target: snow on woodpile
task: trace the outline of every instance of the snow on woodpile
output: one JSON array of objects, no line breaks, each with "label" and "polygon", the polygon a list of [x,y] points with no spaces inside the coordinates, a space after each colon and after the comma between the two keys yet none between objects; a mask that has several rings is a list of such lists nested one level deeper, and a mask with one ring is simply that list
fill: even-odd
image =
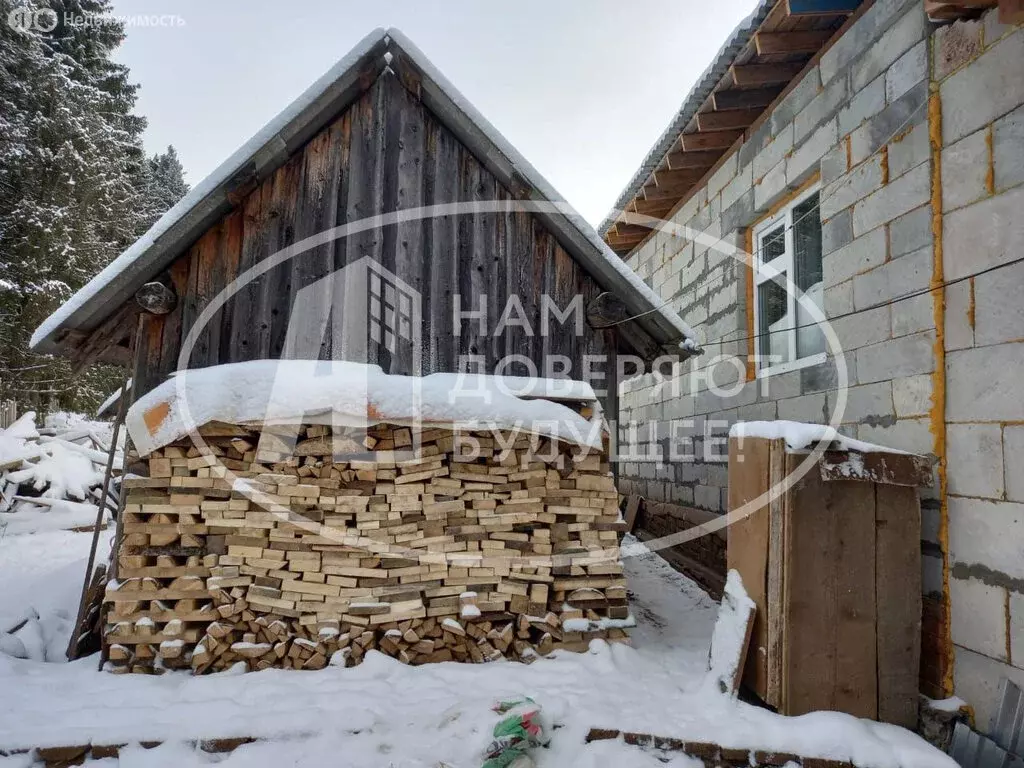
[{"label": "snow on woodpile", "polygon": [[138,400],[127,413],[126,425],[140,456],[188,435],[195,427],[212,422],[239,424],[323,423],[339,426],[364,427],[379,423],[525,431],[596,449],[601,447],[604,427],[599,413],[589,421],[566,406],[551,400],[596,401],[595,393],[587,383],[577,381],[444,373],[420,377],[385,374],[379,366],[341,361],[283,360],[258,360],[180,372]]},{"label": "snow on woodpile", "polygon": [[0,526],[8,534],[31,532],[42,529],[74,528],[94,524],[107,461],[111,436],[108,425],[87,421],[75,414],[58,413],[50,415],[43,428],[37,428],[35,412],[25,413],[5,430],[0,430]]}]

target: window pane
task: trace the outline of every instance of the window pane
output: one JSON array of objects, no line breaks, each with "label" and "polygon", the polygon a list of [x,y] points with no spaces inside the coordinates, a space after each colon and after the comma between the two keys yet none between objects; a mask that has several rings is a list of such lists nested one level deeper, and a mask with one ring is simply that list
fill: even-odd
[{"label": "window pane", "polygon": [[786,278],[784,273],[777,277],[758,286],[758,315],[759,353],[762,360],[762,366],[766,367],[780,363],[789,361],[789,333],[784,331],[788,326],[788,296],[785,288]]},{"label": "window pane", "polygon": [[765,235],[761,239],[759,257],[761,263],[767,263],[785,254],[785,226],[781,225]]},{"label": "window pane", "polygon": [[825,351],[826,343],[822,329],[803,304],[809,300],[815,304],[818,308],[822,308],[822,286],[820,282],[805,292],[803,302],[798,300],[796,304],[797,328],[796,332],[797,350],[798,358],[808,357]]},{"label": "window pane", "polygon": [[799,290],[803,292],[805,299],[797,302],[796,317],[797,357],[804,358],[825,351],[825,340],[822,331],[808,310],[802,304],[809,300],[821,309],[823,291],[822,244],[820,216],[818,208],[819,194],[814,194],[793,209],[794,277],[794,282]]},{"label": "window pane", "polygon": [[805,291],[822,280],[822,234],[819,211],[819,195],[816,193],[793,208],[793,231],[795,284],[800,290]]}]

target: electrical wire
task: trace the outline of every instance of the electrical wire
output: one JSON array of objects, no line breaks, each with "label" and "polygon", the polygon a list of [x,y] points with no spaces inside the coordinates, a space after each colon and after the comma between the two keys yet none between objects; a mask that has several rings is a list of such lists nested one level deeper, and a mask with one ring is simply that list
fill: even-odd
[{"label": "electrical wire", "polygon": [[[884,302],[880,302],[860,309],[832,316],[826,317],[828,323],[875,310],[935,292],[968,280],[1011,266],[1024,262],[1024,257],[1020,257],[961,277],[895,297]],[[741,337],[722,341],[728,343],[755,340],[779,333],[785,333],[806,328],[818,327],[821,323],[813,322],[765,332],[751,336]]]}]

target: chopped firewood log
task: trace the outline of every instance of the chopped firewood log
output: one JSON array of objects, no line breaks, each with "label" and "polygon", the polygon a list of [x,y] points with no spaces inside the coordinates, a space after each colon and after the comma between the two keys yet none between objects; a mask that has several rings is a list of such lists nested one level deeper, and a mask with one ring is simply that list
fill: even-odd
[{"label": "chopped firewood log", "polygon": [[504,656],[529,662],[556,649],[585,650],[593,638],[626,643],[631,620],[619,552],[618,499],[605,453],[526,434],[471,432],[376,425],[361,435],[324,425],[272,427],[215,424],[209,427],[202,451],[185,440],[162,447],[145,458],[151,477],[125,479],[124,535],[118,554],[119,580],[107,586],[105,641],[112,669],[144,673],[185,667],[198,674],[226,669],[242,661],[250,670],[272,668],[309,669],[358,664],[369,650],[378,650],[411,665],[453,660],[482,663]]}]

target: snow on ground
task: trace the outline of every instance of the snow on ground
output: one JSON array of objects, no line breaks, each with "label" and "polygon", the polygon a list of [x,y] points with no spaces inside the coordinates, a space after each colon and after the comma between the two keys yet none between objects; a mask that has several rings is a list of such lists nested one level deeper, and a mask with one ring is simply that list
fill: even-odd
[{"label": "snow on ground", "polygon": [[[858,765],[882,768],[956,768],[954,763],[906,730],[830,712],[788,719],[725,697],[704,686],[704,673],[717,604],[654,554],[626,560],[634,610],[639,625],[632,634],[635,648],[594,641],[588,654],[559,653],[530,665],[499,661],[484,665],[446,663],[409,668],[379,653],[370,653],[362,665],[349,669],[332,667],[312,673],[282,670],[194,677],[184,672],[151,677],[97,673],[95,656],[64,665],[0,658],[0,711],[0,749],[93,742],[106,744],[158,740],[171,742],[153,750],[127,749],[120,758],[125,768],[187,767],[212,763],[250,768],[339,764],[352,767],[457,768],[478,766],[498,716],[489,709],[501,697],[531,695],[555,726],[549,748],[537,751],[538,768],[600,768],[625,765],[690,767],[697,764],[682,756],[659,756],[616,741],[583,745],[590,727],[616,728],[736,746],[752,746],[855,761]],[[62,610],[73,615],[90,540],[88,534],[52,532],[0,538],[0,612],[13,612],[31,605],[42,614]],[[240,736],[264,738],[227,756],[210,756],[179,743],[185,740]],[[4,768],[23,764],[26,758],[13,757]],[[67,624],[58,643],[66,642]]]},{"label": "snow on ground", "polygon": [[[12,533],[9,528],[0,532],[0,634],[28,618],[26,625],[14,635],[23,645],[30,658],[36,661],[63,661],[72,625],[76,617],[92,534],[58,530],[21,535]],[[98,558],[106,559],[113,530],[102,531],[98,549]],[[0,665],[10,659],[0,654]],[[9,690],[4,684],[0,682],[0,690]]]},{"label": "snow on ground", "polygon": [[[50,531],[68,531],[72,529],[95,526],[97,514],[97,506],[89,503],[60,500],[55,500],[51,505],[41,507],[25,503],[13,512],[6,512],[0,515],[0,536],[5,536]],[[105,516],[105,521],[109,523],[109,516]]]}]

